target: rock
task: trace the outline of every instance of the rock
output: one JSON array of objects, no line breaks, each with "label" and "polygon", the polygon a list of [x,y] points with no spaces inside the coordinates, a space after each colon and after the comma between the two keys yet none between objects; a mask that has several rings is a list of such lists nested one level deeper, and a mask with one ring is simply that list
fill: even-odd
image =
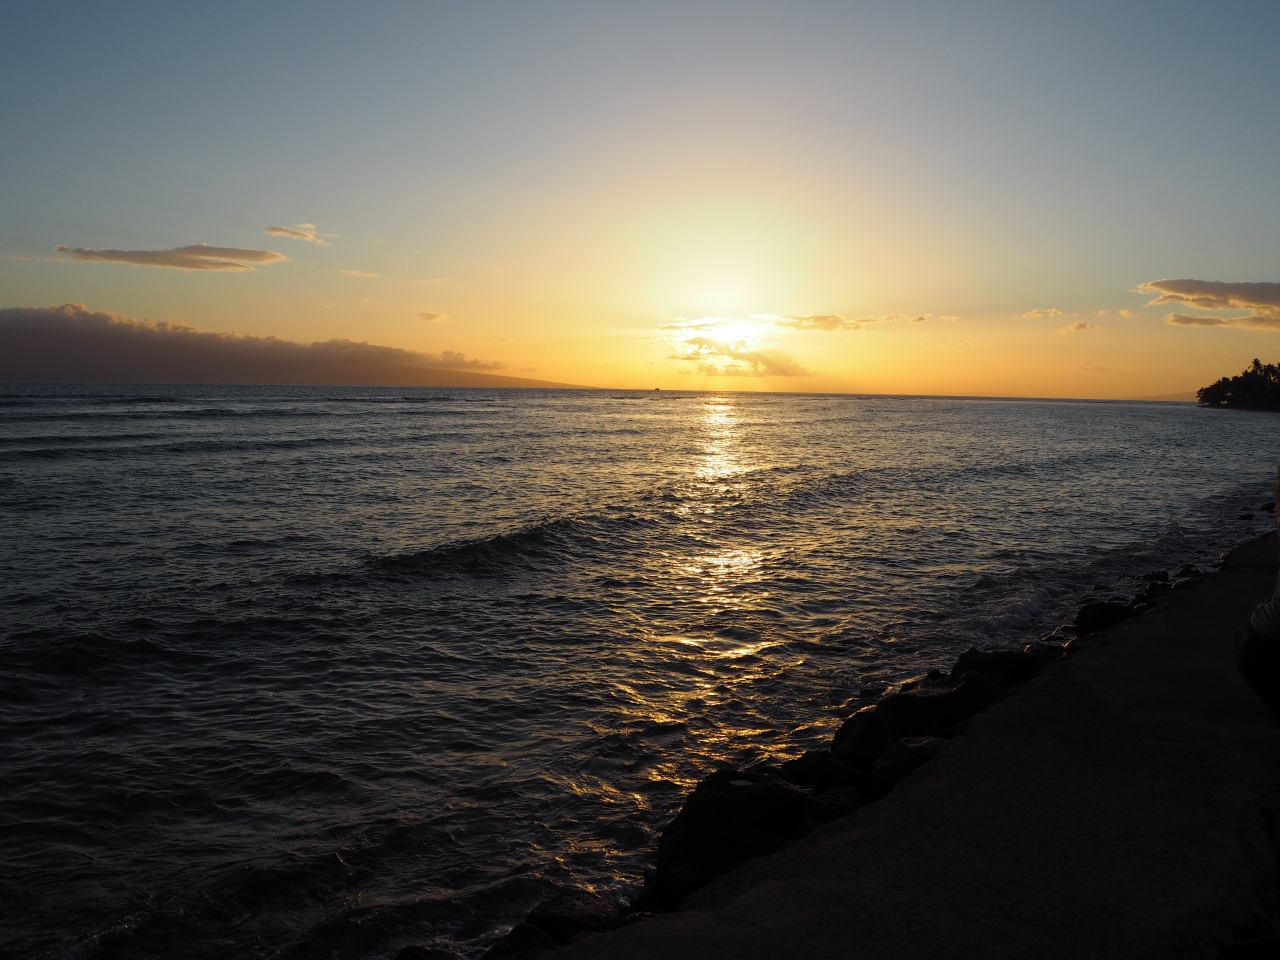
[{"label": "rock", "polygon": [[1064,644],[1041,640],[1028,643],[1022,648],[1023,652],[1035,659],[1042,669],[1064,658],[1067,652]]},{"label": "rock", "polygon": [[951,738],[960,722],[974,715],[1000,697],[1001,689],[989,679],[976,671],[968,671],[958,677],[959,682],[951,691],[931,696],[915,696],[908,694],[897,694],[886,697],[876,705],[875,710],[885,721],[895,740],[904,737],[930,737]]},{"label": "rock", "polygon": [[601,932],[618,924],[618,910],[612,902],[598,895],[578,890],[572,890],[560,893],[541,903],[530,912],[525,921],[549,936],[559,944],[567,944],[573,937],[586,932]]},{"label": "rock", "polygon": [[558,945],[555,940],[536,927],[526,922],[522,922],[515,925],[507,935],[498,941],[483,954],[481,960],[507,960],[518,957],[533,956],[537,951],[554,948]]},{"label": "rock", "polygon": [[1176,579],[1199,576],[1202,572],[1197,567],[1187,564],[1179,568],[1174,575]]},{"label": "rock", "polygon": [[961,722],[976,714],[1001,696],[1001,688],[981,673],[970,670],[961,674],[953,688],[941,693],[924,695],[909,693],[890,694],[873,706],[863,708],[847,720],[837,732],[833,741],[832,752],[838,759],[868,768],[887,751],[894,741],[907,737],[933,737],[950,739]]},{"label": "rock", "polygon": [[885,753],[896,738],[883,717],[877,713],[878,704],[861,708],[845,721],[835,734],[831,751],[835,757],[845,762],[869,769],[879,757]]},{"label": "rock", "polygon": [[1136,615],[1135,611],[1123,604],[1109,601],[1087,603],[1079,609],[1076,619],[1076,628],[1078,637],[1085,637],[1115,625]]},{"label": "rock", "polygon": [[1239,520],[1245,520],[1254,518],[1254,513],[1251,511],[1246,511],[1240,513],[1237,518]]},{"label": "rock", "polygon": [[986,677],[1002,689],[1024,683],[1038,674],[1042,668],[1040,662],[1023,650],[983,650],[971,648],[959,657],[951,672],[954,678],[971,669]]},{"label": "rock", "polygon": [[838,759],[829,751],[808,751],[800,757],[784,762],[779,769],[780,777],[793,785],[813,787],[819,793],[839,787],[851,787],[865,789],[870,786],[864,773],[848,763]]},{"label": "rock", "polygon": [[1260,505],[1258,509],[1262,512],[1274,513],[1276,508],[1276,504],[1274,500],[1270,500]]},{"label": "rock", "polygon": [[876,785],[882,793],[887,792],[899,781],[930,760],[941,750],[946,741],[937,738],[919,737],[899,739],[875,764],[873,774]]},{"label": "rock", "polygon": [[747,771],[718,771],[700,782],[659,840],[654,878],[633,904],[637,910],[669,910],[677,908],[686,896],[745,861],[777,851],[801,831],[835,818],[850,809],[846,802],[829,803],[772,775]]},{"label": "rock", "polygon": [[395,955],[394,960],[462,960],[457,954],[447,950],[415,944],[403,947]]},{"label": "rock", "polygon": [[1134,598],[1134,604],[1149,604],[1153,601],[1169,594],[1172,588],[1170,584],[1166,581],[1155,581],[1149,582],[1145,589]]}]

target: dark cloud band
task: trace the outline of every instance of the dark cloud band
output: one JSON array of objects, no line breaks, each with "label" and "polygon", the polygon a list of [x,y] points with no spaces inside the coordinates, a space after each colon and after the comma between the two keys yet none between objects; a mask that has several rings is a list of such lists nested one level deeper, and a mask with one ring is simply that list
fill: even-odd
[{"label": "dark cloud band", "polygon": [[347,340],[301,343],[276,338],[207,332],[177,321],[150,323],[110,313],[90,311],[79,303],[54,307],[0,309],[0,381],[231,383],[401,385],[497,385],[515,378],[495,377],[482,371],[498,370],[503,364],[473,359],[452,350],[431,354]]}]

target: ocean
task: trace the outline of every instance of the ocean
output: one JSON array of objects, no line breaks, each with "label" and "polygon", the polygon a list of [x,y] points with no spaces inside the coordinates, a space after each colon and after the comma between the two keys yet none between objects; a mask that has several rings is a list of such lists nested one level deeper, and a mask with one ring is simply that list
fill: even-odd
[{"label": "ocean", "polygon": [[552,890],[581,886],[622,902],[637,890],[658,836],[693,783],[715,768],[819,748],[859,702],[978,645],[1016,646],[1071,621],[1082,599],[1133,595],[1136,575],[1192,564],[1208,570],[1225,549],[1274,525],[1259,505],[1272,497],[1280,418],[1177,404],[721,393],[371,388],[6,385],[0,396],[0,955],[38,958],[388,958],[412,942],[475,956]]}]

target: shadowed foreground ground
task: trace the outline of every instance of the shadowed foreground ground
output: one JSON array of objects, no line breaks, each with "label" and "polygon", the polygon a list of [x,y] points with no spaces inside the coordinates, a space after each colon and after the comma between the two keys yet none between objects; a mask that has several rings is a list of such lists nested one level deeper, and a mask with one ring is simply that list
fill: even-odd
[{"label": "shadowed foreground ground", "polygon": [[1239,678],[1233,660],[1233,634],[1276,581],[1274,535],[1234,551],[1220,574],[1166,599],[1155,612],[1096,636],[1090,646],[984,712],[930,764],[902,782],[890,796],[772,856],[751,862],[689,898],[682,910],[568,946],[555,958],[836,958],[1216,957],[1225,941],[1280,929],[1276,843],[1280,805],[1280,729]]}]

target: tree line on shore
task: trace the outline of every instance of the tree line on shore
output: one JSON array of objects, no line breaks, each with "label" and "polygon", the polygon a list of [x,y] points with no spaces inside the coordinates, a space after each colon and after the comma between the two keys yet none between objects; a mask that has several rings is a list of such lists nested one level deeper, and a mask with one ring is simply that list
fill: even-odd
[{"label": "tree line on shore", "polygon": [[1197,391],[1199,405],[1216,408],[1280,411],[1280,364],[1262,364],[1258,359],[1253,359],[1251,366],[1236,376],[1222,378],[1216,382]]}]

